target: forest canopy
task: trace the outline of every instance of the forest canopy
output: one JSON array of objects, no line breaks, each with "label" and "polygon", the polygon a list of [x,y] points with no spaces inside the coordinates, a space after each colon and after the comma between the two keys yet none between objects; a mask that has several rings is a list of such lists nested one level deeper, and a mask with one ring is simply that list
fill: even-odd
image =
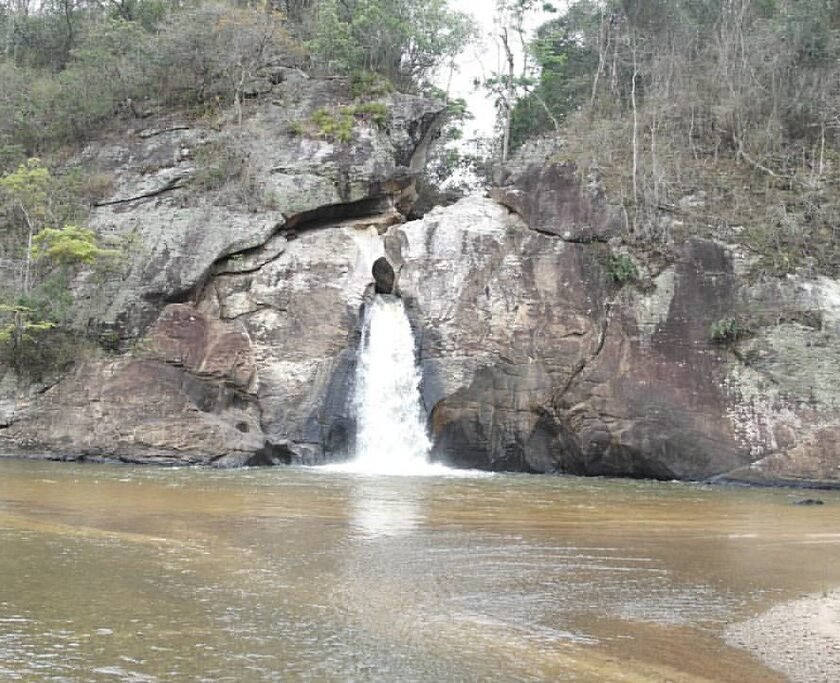
[{"label": "forest canopy", "polygon": [[520,95],[506,119],[513,148],[542,133],[563,139],[566,158],[582,168],[597,168],[611,196],[623,203],[629,231],[646,245],[673,240],[675,227],[687,236],[716,226],[732,226],[728,239],[735,233],[762,258],[767,271],[782,273],[803,265],[834,273],[840,262],[840,202],[836,192],[840,154],[840,3],[830,0],[578,0],[539,28],[528,53],[536,68],[510,76]]},{"label": "forest canopy", "polygon": [[[836,193],[840,145],[840,4],[834,0],[579,0],[554,4],[555,12],[530,41],[523,28],[527,13],[553,6],[537,0],[495,0],[487,6],[496,18],[494,28],[511,57],[511,45],[526,44],[527,61],[520,70],[511,60],[484,83],[499,104],[499,157],[538,135],[564,140],[564,158],[584,171],[596,169],[612,199],[624,208],[628,232],[638,241],[653,245],[718,224],[738,227],[767,262],[768,271],[783,273],[807,263],[829,272],[840,262],[840,200]],[[348,76],[358,91],[434,93],[433,75],[454,60],[476,33],[470,18],[437,0],[0,0],[0,174],[13,172],[30,157],[47,157],[63,146],[84,142],[103,122],[120,114],[143,117],[151,108],[181,107],[198,114],[233,106],[240,113],[249,80],[267,63],[299,66],[315,74]],[[456,156],[440,166],[444,175],[464,159]],[[714,216],[697,207],[715,206]]]},{"label": "forest canopy", "polygon": [[428,91],[433,70],[459,53],[473,31],[468,17],[448,8],[444,0],[186,0],[0,0],[0,170],[12,170],[26,157],[40,154],[58,145],[84,140],[98,123],[126,109],[135,114],[151,99],[165,106],[217,106],[228,103],[239,105],[244,85],[260,67],[276,62],[301,66],[317,73],[351,75],[378,74],[403,91]]}]

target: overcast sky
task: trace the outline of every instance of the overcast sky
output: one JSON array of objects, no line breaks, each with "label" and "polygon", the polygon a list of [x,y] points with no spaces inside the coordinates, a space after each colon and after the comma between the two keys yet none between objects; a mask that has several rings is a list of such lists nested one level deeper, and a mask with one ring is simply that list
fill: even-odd
[{"label": "overcast sky", "polygon": [[[492,99],[482,88],[476,90],[473,84],[475,79],[482,79],[494,72],[503,70],[503,56],[497,39],[498,29],[494,28],[495,0],[448,0],[451,7],[472,15],[478,25],[482,37],[479,44],[469,46],[457,61],[457,70],[450,74],[448,70],[440,76],[438,85],[444,89],[449,88],[450,97],[462,97],[466,99],[470,110],[475,119],[468,124],[465,131],[465,138],[492,135],[494,127],[496,112]],[[526,25],[531,32],[548,19],[551,15],[540,10],[530,13]]]}]

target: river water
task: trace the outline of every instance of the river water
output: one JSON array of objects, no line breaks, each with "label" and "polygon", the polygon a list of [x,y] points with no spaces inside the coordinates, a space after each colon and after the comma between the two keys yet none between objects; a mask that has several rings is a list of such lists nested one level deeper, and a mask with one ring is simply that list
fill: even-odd
[{"label": "river water", "polygon": [[757,660],[721,642],[722,628],[780,601],[840,585],[840,494],[822,493],[823,507],[794,506],[802,492],[519,475],[395,477],[289,468],[229,471],[144,468],[0,460],[0,681],[285,681],[674,680],[759,681],[776,680]]}]

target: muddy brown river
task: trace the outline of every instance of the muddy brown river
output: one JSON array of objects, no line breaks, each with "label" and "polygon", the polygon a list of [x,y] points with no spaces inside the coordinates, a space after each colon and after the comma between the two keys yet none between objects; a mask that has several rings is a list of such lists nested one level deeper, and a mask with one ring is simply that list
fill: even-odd
[{"label": "muddy brown river", "polygon": [[840,586],[840,493],[819,493],[825,506],[793,506],[804,492],[516,475],[408,477],[373,476],[290,468],[229,471],[162,469],[0,460],[0,681],[488,681],[771,681],[780,679],[745,652],[727,646],[720,637],[724,627],[787,599]]}]

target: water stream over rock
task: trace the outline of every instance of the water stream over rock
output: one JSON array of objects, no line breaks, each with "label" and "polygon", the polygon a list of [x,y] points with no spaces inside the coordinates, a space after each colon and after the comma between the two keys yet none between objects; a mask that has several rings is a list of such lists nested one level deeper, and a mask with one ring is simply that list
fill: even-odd
[{"label": "water stream over rock", "polygon": [[351,461],[332,468],[369,474],[409,475],[436,474],[450,471],[447,467],[429,462],[430,441],[426,431],[419,390],[421,374],[416,362],[414,336],[401,299],[390,295],[377,295],[366,310],[358,356],[353,401],[357,424],[356,453]]}]

